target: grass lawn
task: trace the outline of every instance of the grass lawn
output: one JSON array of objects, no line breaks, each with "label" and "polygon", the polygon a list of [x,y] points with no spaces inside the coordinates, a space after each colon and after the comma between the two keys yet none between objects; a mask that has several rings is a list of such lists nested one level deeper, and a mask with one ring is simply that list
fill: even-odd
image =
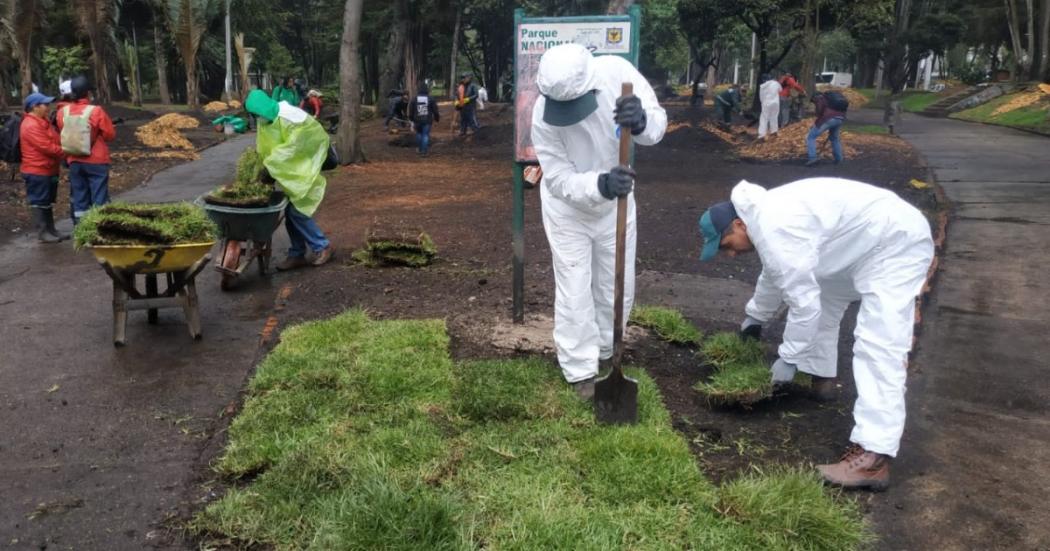
[{"label": "grass lawn", "polygon": [[[943,96],[937,93],[921,91],[905,91],[902,100],[902,109],[908,112],[918,112],[923,110],[943,97]],[[864,107],[883,109],[890,94],[884,89],[877,99],[875,99],[875,88],[855,89],[869,99],[869,103]]]},{"label": "grass lawn", "polygon": [[1030,130],[1050,135],[1050,97],[1044,95],[1044,100],[1012,110],[997,114],[993,114],[999,107],[1009,103],[1017,98],[1019,94],[1007,94],[977,107],[951,114],[950,117],[968,121],[999,125]]},{"label": "grass lawn", "polygon": [[596,425],[590,406],[578,400],[552,364],[536,360],[508,360],[453,363],[448,354],[448,338],[443,321],[372,321],[362,311],[350,311],[335,318],[289,328],[251,381],[244,409],[230,426],[228,446],[215,467],[232,482],[229,491],[196,516],[191,526],[205,539],[286,549],[544,549],[601,550],[616,549],[823,550],[859,548],[872,539],[854,502],[827,491],[810,472],[785,467],[753,472],[717,487],[704,477],[683,438],[674,431],[654,383],[642,372],[634,372],[640,383],[638,425],[613,427]]},{"label": "grass lawn", "polygon": [[848,132],[862,134],[888,134],[888,130],[885,126],[872,124],[868,124],[864,125],[860,124],[852,124],[848,122],[843,128],[843,131]]}]

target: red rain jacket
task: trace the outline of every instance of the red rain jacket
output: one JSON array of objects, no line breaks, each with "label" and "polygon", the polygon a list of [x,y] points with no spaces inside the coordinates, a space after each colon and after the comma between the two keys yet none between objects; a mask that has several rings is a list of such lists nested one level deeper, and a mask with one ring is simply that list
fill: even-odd
[{"label": "red rain jacket", "polygon": [[[96,104],[88,120],[92,130],[92,147],[90,155],[82,157],[69,156],[67,161],[91,164],[107,164],[111,163],[107,142],[114,140],[116,136],[116,131],[112,121],[102,108]],[[88,99],[84,98],[76,101],[69,105],[71,115],[79,115],[90,104]],[[58,112],[56,122],[60,131],[63,127],[64,110]]]},{"label": "red rain jacket", "polygon": [[48,120],[31,114],[25,114],[19,129],[19,136],[22,159],[20,173],[41,176],[57,176],[59,172],[59,165],[65,154],[60,145],[60,138]]}]

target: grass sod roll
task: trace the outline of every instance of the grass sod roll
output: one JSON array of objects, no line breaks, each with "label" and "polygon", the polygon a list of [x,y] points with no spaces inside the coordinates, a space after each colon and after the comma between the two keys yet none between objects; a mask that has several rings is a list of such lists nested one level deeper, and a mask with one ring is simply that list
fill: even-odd
[{"label": "grass sod roll", "polygon": [[208,203],[212,204],[246,208],[269,206],[274,189],[272,185],[262,181],[265,168],[261,158],[254,148],[249,148],[242,153],[237,163],[234,183],[216,188],[203,199]]},{"label": "grass sod roll", "polygon": [[761,343],[757,340],[741,338],[737,333],[723,332],[711,336],[702,344],[701,353],[704,360],[715,368],[714,373],[705,381],[698,382],[693,388],[704,395],[710,406],[741,406],[746,408],[773,395],[770,370],[765,359],[765,354]]},{"label": "grass sod roll", "polygon": [[699,345],[703,337],[702,333],[677,310],[670,308],[656,306],[637,305],[632,308],[630,322],[653,330],[662,339],[671,343],[689,345]]},{"label": "grass sod roll", "polygon": [[[754,475],[739,486],[715,487],[700,470],[684,439],[675,431],[655,385],[643,372],[631,370],[640,383],[638,425],[619,427],[596,425],[591,407],[578,399],[551,363],[537,359],[491,360],[456,363],[450,359],[444,321],[373,321],[357,309],[331,319],[290,327],[251,380],[243,412],[231,423],[228,447],[216,466],[231,484],[225,494],[197,514],[190,525],[204,540],[281,549],[506,550],[713,549],[737,550],[766,549],[771,541],[781,549],[848,550],[870,537],[856,508],[827,490],[814,478],[784,480],[780,469]],[[749,494],[766,488],[791,488],[774,495],[775,504],[794,515],[779,518],[769,501]]]},{"label": "grass sod roll", "polygon": [[138,204],[117,202],[93,208],[79,220],[74,230],[74,246],[78,249],[88,246],[115,245],[170,245],[207,242],[216,239],[217,229],[200,208],[188,203],[156,204]]}]

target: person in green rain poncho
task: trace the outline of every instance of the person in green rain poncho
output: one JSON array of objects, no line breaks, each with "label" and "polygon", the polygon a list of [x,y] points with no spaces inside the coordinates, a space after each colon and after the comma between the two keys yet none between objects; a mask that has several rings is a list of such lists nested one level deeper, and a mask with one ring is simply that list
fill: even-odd
[{"label": "person in green rain poncho", "polygon": [[[329,137],[321,125],[304,111],[283,101],[276,102],[259,89],[249,92],[244,108],[260,119],[257,136],[257,151],[267,171],[290,200],[285,215],[285,224],[291,243],[287,258],[276,266],[278,270],[289,270],[310,265],[319,266],[329,261],[333,255],[333,248],[323,232],[312,217],[324,197],[326,181],[321,172],[329,147]],[[308,248],[313,254],[309,261],[306,256]]]},{"label": "person in green rain poncho", "polygon": [[295,79],[291,77],[286,77],[281,83],[274,87],[271,96],[274,101],[284,101],[293,106],[298,106],[302,99],[295,85]]}]

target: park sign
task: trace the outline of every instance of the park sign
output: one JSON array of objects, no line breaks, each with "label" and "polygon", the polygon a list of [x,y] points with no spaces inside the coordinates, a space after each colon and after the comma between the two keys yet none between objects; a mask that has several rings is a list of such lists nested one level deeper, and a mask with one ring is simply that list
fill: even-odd
[{"label": "park sign", "polygon": [[552,18],[525,18],[521,9],[515,12],[515,161],[523,163],[536,163],[536,156],[531,141],[532,109],[539,95],[536,79],[540,59],[547,49],[561,44],[574,43],[586,47],[596,55],[620,55],[636,65],[638,57],[638,36],[639,10],[632,10],[629,15]]}]

